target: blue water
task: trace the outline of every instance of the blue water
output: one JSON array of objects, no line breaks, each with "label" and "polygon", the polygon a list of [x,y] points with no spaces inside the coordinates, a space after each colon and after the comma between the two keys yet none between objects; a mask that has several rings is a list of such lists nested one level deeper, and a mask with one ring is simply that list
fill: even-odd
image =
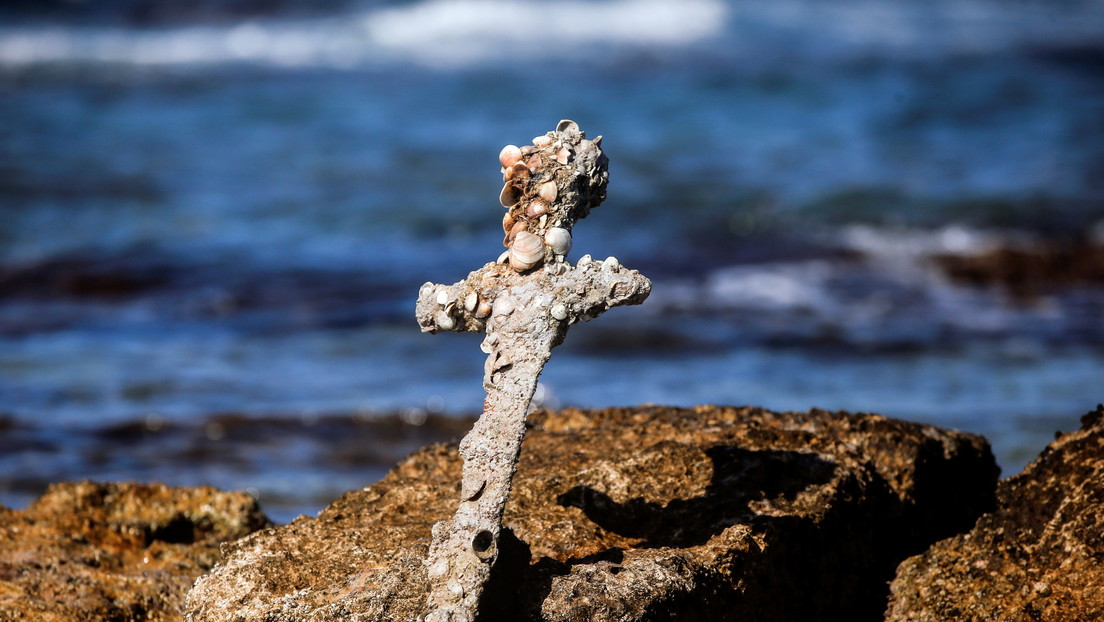
[{"label": "blue water", "polygon": [[[1104,282],[1056,282],[1025,297],[997,284],[974,286],[950,279],[934,259],[1008,249],[1104,244],[1104,9],[1100,2],[786,0],[765,6],[720,0],[456,1],[239,4],[207,2],[192,10],[120,0],[91,6],[16,4],[0,13],[0,436],[0,503],[21,506],[53,480],[78,478],[149,479],[252,490],[277,518],[315,511],[342,490],[370,483],[402,452],[456,431],[417,432],[426,415],[469,416],[481,408],[482,355],[476,335],[422,335],[413,320],[413,301],[421,282],[455,282],[501,252],[498,151],[506,143],[523,144],[569,117],[602,141],[612,166],[608,201],[577,227],[573,255],[613,256],[654,278],[650,301],[575,327],[543,374],[539,403],[547,407],[716,403],[871,411],[985,434],[1010,475],[1104,396]],[[342,427],[392,417],[411,430],[406,444],[368,443],[358,461],[331,449]],[[227,416],[255,438],[219,433]]]}]

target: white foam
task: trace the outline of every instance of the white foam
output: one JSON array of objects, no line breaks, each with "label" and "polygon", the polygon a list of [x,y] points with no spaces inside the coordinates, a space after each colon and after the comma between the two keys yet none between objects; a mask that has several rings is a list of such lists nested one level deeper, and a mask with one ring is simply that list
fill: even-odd
[{"label": "white foam", "polygon": [[430,0],[412,6],[385,10],[366,17],[364,26],[371,39],[385,49],[431,64],[451,64],[483,60],[507,63],[512,59],[529,59],[535,56],[558,56],[594,46],[685,46],[722,34],[728,7],[718,0],[684,0],[677,2],[662,0],[614,0],[606,2],[499,0]]},{"label": "white foam", "polygon": [[280,66],[353,66],[395,61],[452,66],[487,62],[504,63],[509,58],[524,59],[587,56],[597,49],[674,47],[687,46],[722,33],[727,10],[721,0],[685,0],[676,4],[662,0],[609,0],[605,2],[504,0],[429,0],[407,6],[362,11],[340,16],[293,21],[272,20],[243,22],[232,26],[218,25],[147,29],[65,26],[15,27],[0,29],[0,65],[19,66],[47,63],[96,63],[153,66],[205,65],[241,62]]},{"label": "white foam", "polygon": [[930,230],[875,227],[867,225],[851,225],[841,229],[840,240],[844,247],[874,258],[881,262],[892,261],[896,258],[912,261],[928,256],[943,254],[977,254],[986,252],[1018,242],[1025,234],[984,230],[958,225],[948,225]]},{"label": "white foam", "polygon": [[98,63],[147,66],[207,65],[243,62],[274,66],[362,66],[376,63],[407,62],[436,66],[459,66],[567,58],[597,62],[639,52],[651,54],[692,47],[703,53],[757,64],[802,61],[821,63],[867,55],[906,57],[993,52],[1032,45],[1075,45],[1096,43],[1104,29],[1104,15],[1099,0],[1072,0],[1058,9],[1051,3],[1027,0],[1011,5],[993,0],[946,0],[910,1],[874,0],[778,0],[752,3],[735,0],[425,0],[397,6],[358,8],[346,13],[311,19],[266,19],[231,24],[145,28],[74,26],[0,26],[0,66],[18,67],[43,63]]},{"label": "white foam", "polygon": [[774,310],[823,309],[832,305],[832,300],[826,289],[827,280],[835,273],[828,263],[820,261],[727,267],[717,270],[710,274],[704,288],[705,299],[724,306],[752,309]]}]

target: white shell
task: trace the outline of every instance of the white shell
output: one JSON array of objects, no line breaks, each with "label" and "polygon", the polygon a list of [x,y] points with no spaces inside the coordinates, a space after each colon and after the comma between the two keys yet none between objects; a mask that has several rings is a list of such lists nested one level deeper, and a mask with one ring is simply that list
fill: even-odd
[{"label": "white shell", "polygon": [[437,327],[442,330],[449,331],[453,330],[456,325],[455,319],[447,313],[443,311],[437,313],[435,320]]},{"label": "white shell", "polygon": [[533,145],[539,148],[543,148],[547,146],[552,143],[552,138],[546,135],[542,135],[533,138]]},{"label": "white shell", "polygon": [[474,313],[475,317],[480,319],[488,317],[492,310],[492,303],[489,301],[480,299],[475,309]]},{"label": "white shell", "polygon": [[610,256],[602,262],[602,266],[603,270],[608,271],[615,271],[620,268],[620,264],[616,257]]},{"label": "white shell", "polygon": [[563,321],[567,316],[567,310],[565,305],[561,303],[556,303],[550,310],[550,314],[554,319]]},{"label": "white shell", "polygon": [[537,200],[533,200],[528,204],[525,214],[531,218],[535,218],[543,215],[547,213],[547,206],[543,201]]},{"label": "white shell", "polygon": [[558,195],[558,188],[555,181],[547,181],[540,186],[539,195],[542,201],[549,204],[553,203],[556,199]]},{"label": "white shell", "polygon": [[479,301],[479,295],[475,292],[471,292],[464,298],[464,308],[469,312],[473,312],[476,308]]},{"label": "white shell", "polygon": [[527,231],[520,231],[516,236],[510,248],[509,258],[511,267],[520,272],[525,271],[541,263],[544,257],[544,243],[539,237]]},{"label": "white shell", "polygon": [[571,120],[565,119],[559,122],[556,127],[556,131],[561,132],[572,130],[579,131],[579,127],[578,124]]},{"label": "white shell", "polygon": [[510,167],[521,159],[522,156],[520,148],[511,144],[512,145],[507,145],[501,150],[499,158],[503,167]]},{"label": "white shell", "polygon": [[593,262],[592,256],[589,254],[585,254],[581,257],[580,257],[577,263],[577,266],[584,266],[589,264]]},{"label": "white shell", "polygon": [[560,227],[550,227],[544,237],[544,241],[553,251],[556,255],[565,255],[570,251],[572,244],[571,234],[568,230]]},{"label": "white shell", "polygon": [[448,291],[444,289],[442,289],[437,292],[436,299],[437,303],[442,306],[446,305],[450,301],[450,297]]},{"label": "white shell", "polygon": [[507,250],[502,252],[497,259],[495,263],[507,263],[510,252],[507,248]]}]

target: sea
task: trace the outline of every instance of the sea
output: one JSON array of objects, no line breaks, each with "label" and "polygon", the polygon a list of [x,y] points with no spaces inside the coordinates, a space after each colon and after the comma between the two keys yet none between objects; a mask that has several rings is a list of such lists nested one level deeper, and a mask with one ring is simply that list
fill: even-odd
[{"label": "sea", "polygon": [[[501,253],[499,149],[524,144],[570,118],[601,143],[611,162],[608,200],[577,225],[570,259],[612,256],[653,279],[651,298],[572,328],[541,376],[535,408],[716,404],[871,412],[985,435],[1006,476],[1014,474],[1104,398],[1104,278],[1076,258],[1104,247],[1104,3],[1099,0],[336,0],[103,0],[84,2],[15,0],[0,7],[0,505],[23,508],[54,482],[87,479],[162,482],[248,490],[278,522],[316,512],[342,493],[377,481],[395,461],[426,443],[459,439],[481,409],[483,357],[478,334],[420,334],[413,311],[422,282],[454,283]],[[953,262],[1012,256],[1035,260],[992,262],[973,272],[948,269]]]}]

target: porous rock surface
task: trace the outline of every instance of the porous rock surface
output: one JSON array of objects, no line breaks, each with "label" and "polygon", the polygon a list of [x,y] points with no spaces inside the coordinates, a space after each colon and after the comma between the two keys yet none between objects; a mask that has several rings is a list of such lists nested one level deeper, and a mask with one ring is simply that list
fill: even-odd
[{"label": "porous rock surface", "polygon": [[972,531],[939,542],[924,553],[902,562],[892,586],[892,596],[887,621],[985,620],[1024,621],[1042,620],[1067,622],[1104,620],[1104,405],[1099,408],[1083,417],[1080,431],[1057,438],[1024,472],[1000,482],[997,492],[997,510],[980,518]]},{"label": "porous rock surface", "polygon": [[[998,471],[984,438],[880,417],[819,411],[780,414],[753,408],[650,406],[592,411],[534,412],[505,516],[501,552],[481,602],[480,620],[707,620],[881,619],[886,603],[886,586],[898,562],[941,538],[969,528],[980,513],[990,510]],[[427,581],[424,565],[432,525],[452,513],[459,493],[461,463],[455,446],[436,444],[403,459],[380,483],[344,495],[314,518],[302,517],[283,527],[263,530],[225,547],[226,558],[188,594],[186,608],[190,622],[235,621],[415,620],[424,607]]]},{"label": "porous rock surface", "polygon": [[244,493],[224,493],[211,488],[175,488],[158,484],[104,484],[84,482],[53,484],[45,494],[23,511],[0,507],[0,621],[70,622],[95,621],[181,621],[181,607],[185,594],[198,576],[210,569],[219,558],[219,543],[241,537],[269,524],[252,497]]}]

